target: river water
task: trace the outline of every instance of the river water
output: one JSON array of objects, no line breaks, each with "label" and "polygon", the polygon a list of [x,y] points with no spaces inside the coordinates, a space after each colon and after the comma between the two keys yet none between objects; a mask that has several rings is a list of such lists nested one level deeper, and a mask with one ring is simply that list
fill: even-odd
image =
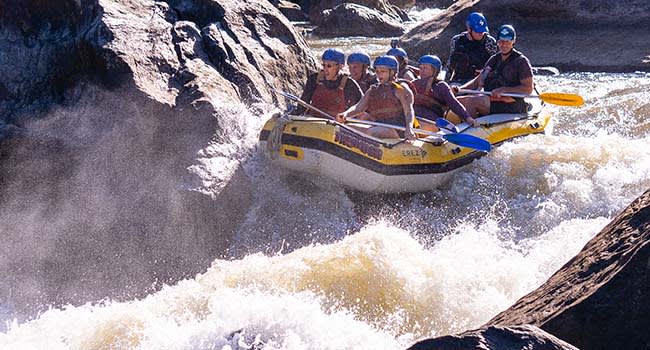
[{"label": "river water", "polygon": [[[420,337],[443,335],[479,326],[542,283],[573,256],[621,210],[650,186],[650,73],[623,74],[572,73],[535,78],[539,92],[567,92],[581,94],[587,103],[582,108],[547,106],[554,114],[554,126],[546,135],[535,135],[504,144],[460,171],[446,186],[421,195],[359,198],[330,183],[301,178],[278,169],[269,169],[257,145],[257,135],[268,115],[240,117],[246,106],[223,106],[228,137],[203,152],[202,164],[194,171],[207,173],[215,188],[228,183],[236,168],[243,167],[255,190],[255,201],[238,231],[232,250],[239,259],[214,261],[205,273],[155,292],[140,300],[71,306],[44,312],[37,319],[23,323],[6,319],[6,331],[0,334],[0,349],[326,349],[402,349]],[[346,48],[350,39],[340,39],[332,43]],[[313,40],[314,47],[333,44]],[[371,45],[368,51],[380,51]]]}]

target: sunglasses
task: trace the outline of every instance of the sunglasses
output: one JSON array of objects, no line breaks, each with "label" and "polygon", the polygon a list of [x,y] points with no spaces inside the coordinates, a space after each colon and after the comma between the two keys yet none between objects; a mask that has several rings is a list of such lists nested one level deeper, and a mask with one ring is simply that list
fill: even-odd
[{"label": "sunglasses", "polygon": [[327,68],[331,68],[339,66],[338,64],[328,64],[330,63],[326,64],[324,62],[323,67]]}]

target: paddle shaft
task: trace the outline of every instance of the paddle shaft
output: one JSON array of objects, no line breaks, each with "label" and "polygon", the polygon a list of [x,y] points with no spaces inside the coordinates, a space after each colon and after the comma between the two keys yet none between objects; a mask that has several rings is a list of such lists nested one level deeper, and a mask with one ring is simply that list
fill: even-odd
[{"label": "paddle shaft", "polygon": [[[461,89],[460,88],[459,93],[474,94],[493,95],[491,91],[484,91],[465,89]],[[540,98],[540,96],[536,95],[531,95],[516,93],[502,93],[501,96],[515,97],[522,98],[532,97],[533,98]]]},{"label": "paddle shaft", "polygon": [[[502,93],[501,96],[515,97],[520,98],[538,98],[547,103],[563,106],[569,106],[576,107],[581,106],[585,103],[582,97],[576,94],[562,93],[544,93],[537,95],[531,95],[516,93]],[[488,91],[480,91],[476,90],[460,89],[458,93],[477,94],[488,95],[492,95],[492,92]]]}]

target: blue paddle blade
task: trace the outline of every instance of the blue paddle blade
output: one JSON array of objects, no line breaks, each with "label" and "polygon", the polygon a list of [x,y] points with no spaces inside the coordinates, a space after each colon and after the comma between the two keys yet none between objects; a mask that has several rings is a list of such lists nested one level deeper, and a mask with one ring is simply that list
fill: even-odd
[{"label": "blue paddle blade", "polygon": [[435,121],[436,126],[440,127],[439,128],[447,130],[456,133],[458,132],[458,130],[454,124],[443,118],[437,118]]},{"label": "blue paddle blade", "polygon": [[453,133],[455,134],[447,134],[443,135],[444,139],[452,143],[462,147],[472,148],[480,151],[487,152],[491,151],[492,145],[487,140],[468,134]]}]

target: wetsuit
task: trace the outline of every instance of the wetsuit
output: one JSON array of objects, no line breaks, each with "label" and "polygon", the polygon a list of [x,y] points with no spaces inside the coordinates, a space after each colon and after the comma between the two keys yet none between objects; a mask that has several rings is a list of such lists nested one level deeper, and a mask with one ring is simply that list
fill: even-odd
[{"label": "wetsuit", "polygon": [[447,63],[447,72],[445,77],[445,81],[452,81],[462,83],[469,81],[479,74],[476,71],[482,69],[486,62],[490,57],[498,52],[498,47],[494,38],[488,34],[484,35],[483,39],[477,41],[471,40],[467,31],[454,36],[451,40],[451,48],[449,57]]}]

